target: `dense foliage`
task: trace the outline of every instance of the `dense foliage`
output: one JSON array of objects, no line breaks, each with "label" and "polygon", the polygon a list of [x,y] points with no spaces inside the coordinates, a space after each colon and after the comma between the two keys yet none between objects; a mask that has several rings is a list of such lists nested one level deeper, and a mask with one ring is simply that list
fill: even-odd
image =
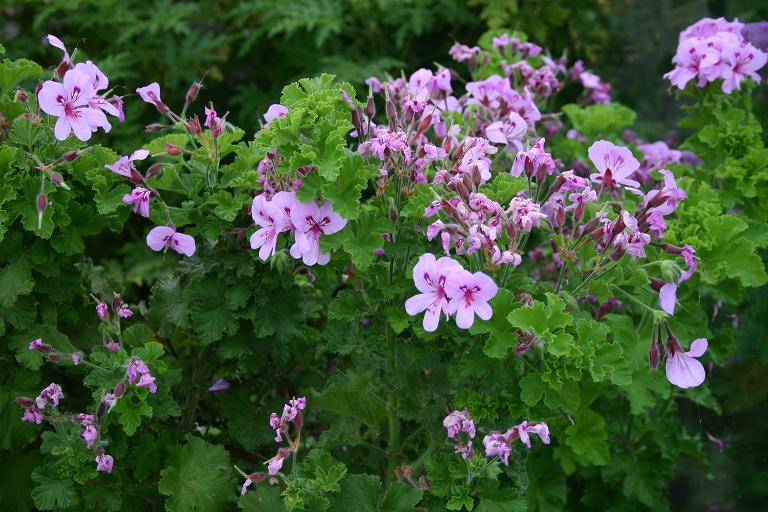
[{"label": "dense foliage", "polygon": [[[743,38],[739,22],[703,20],[683,34],[670,79],[686,99],[683,127],[690,134],[677,150],[630,132],[637,114],[612,100],[610,85],[579,62],[551,56],[522,33],[499,28],[483,35],[476,46],[452,45],[453,68],[420,69],[399,79],[382,73],[367,80],[368,95],[344,81],[361,78],[343,67],[289,84],[263,114],[263,128],[248,134],[230,121],[246,93],[222,116],[205,99],[207,77],[192,84],[185,94],[168,95],[163,82],[143,86],[152,71],[137,69],[137,79],[116,87],[101,71],[97,45],[77,50],[49,35],[62,60],[43,67],[25,58],[0,61],[0,331],[6,376],[0,388],[5,482],[0,495],[10,510],[420,510],[577,510],[597,507],[636,510],[669,508],[667,486],[685,456],[708,465],[705,443],[724,443],[698,421],[689,421],[690,404],[720,415],[722,406],[709,387],[735,352],[736,308],[768,280],[759,252],[768,242],[765,211],[768,150],[750,99],[766,55]],[[130,113],[141,101],[157,115],[140,147],[114,149],[93,142],[137,124]],[[317,24],[318,49],[334,26]],[[274,33],[296,31],[280,16]]]}]

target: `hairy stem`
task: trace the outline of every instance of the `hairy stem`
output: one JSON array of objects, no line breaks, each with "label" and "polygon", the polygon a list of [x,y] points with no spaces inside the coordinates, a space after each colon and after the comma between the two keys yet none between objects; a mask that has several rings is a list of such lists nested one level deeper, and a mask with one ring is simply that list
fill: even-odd
[{"label": "hairy stem", "polygon": [[392,385],[396,378],[396,357],[397,353],[396,338],[389,325],[387,323],[386,328],[387,343],[386,368],[390,389],[387,394],[388,438],[388,459],[387,472],[385,476],[385,482],[388,485],[394,475],[395,468],[397,467],[398,455],[400,450],[399,441],[399,432],[398,399],[396,393]]}]

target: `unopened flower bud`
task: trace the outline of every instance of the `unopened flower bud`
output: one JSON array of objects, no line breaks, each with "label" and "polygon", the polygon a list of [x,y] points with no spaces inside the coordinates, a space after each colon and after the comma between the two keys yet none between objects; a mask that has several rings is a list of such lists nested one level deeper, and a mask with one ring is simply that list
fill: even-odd
[{"label": "unopened flower bud", "polygon": [[660,362],[663,358],[665,354],[665,350],[664,345],[660,340],[654,339],[650,348],[649,353],[649,366],[652,370],[656,370]]},{"label": "unopened flower bud", "polygon": [[166,142],[166,154],[170,156],[177,156],[181,154],[182,150],[182,148],[176,145]]},{"label": "unopened flower bud", "polygon": [[248,478],[250,480],[254,483],[260,483],[265,480],[266,476],[266,474],[262,472],[257,472],[259,473],[254,473],[249,475]]},{"label": "unopened flower bud", "polygon": [[71,162],[78,158],[80,156],[80,152],[75,150],[73,151],[68,151],[63,154],[62,153],[61,159],[62,161]]},{"label": "unopened flower bud", "polygon": [[54,352],[47,355],[47,361],[52,362],[59,362],[61,359],[61,355],[57,353]]},{"label": "unopened flower bud", "polygon": [[201,88],[202,88],[202,83],[196,81],[192,83],[192,84],[188,90],[185,100],[187,104],[192,103],[197,97]]},{"label": "unopened flower bud", "polygon": [[652,289],[658,293],[661,289],[666,283],[663,281],[659,279],[655,278],[650,278],[650,283],[649,283]]},{"label": "unopened flower bud", "polygon": [[396,221],[398,217],[398,213],[397,209],[392,206],[390,206],[389,211],[389,217],[392,222],[396,222]]},{"label": "unopened flower bud", "polygon": [[426,115],[428,116],[424,116],[424,118],[419,126],[418,132],[420,133],[424,133],[428,129],[432,122],[432,116],[430,115]]},{"label": "unopened flower bud", "polygon": [[52,172],[51,176],[51,180],[54,185],[58,187],[62,186],[64,183],[63,177],[60,173],[56,172]]},{"label": "unopened flower bud", "polygon": [[123,303],[122,298],[120,294],[114,293],[112,303],[112,307],[114,311],[118,311]]},{"label": "unopened flower bud", "polygon": [[20,405],[27,408],[31,407],[35,405],[35,401],[33,399],[26,397],[16,397],[15,401]]},{"label": "unopened flower bud", "polygon": [[28,103],[29,98],[28,94],[25,91],[21,89],[17,89],[15,95],[15,100],[25,105]]},{"label": "unopened flower bud", "polygon": [[96,413],[96,416],[100,418],[105,416],[107,411],[107,404],[103,401],[101,401],[98,406]]},{"label": "unopened flower bud", "polygon": [[368,118],[371,119],[374,117],[376,112],[375,103],[373,96],[368,96],[365,109],[365,113]]},{"label": "unopened flower bud", "polygon": [[42,221],[44,213],[48,205],[48,199],[45,193],[39,193],[36,199],[36,206],[38,214],[38,229],[42,229]]},{"label": "unopened flower bud", "polygon": [[125,383],[121,382],[115,387],[114,392],[115,399],[116,398],[120,398],[125,393],[126,387]]},{"label": "unopened flower bud", "polygon": [[396,127],[397,117],[397,113],[395,105],[393,101],[388,98],[386,102],[386,115],[390,125],[393,129]]},{"label": "unopened flower bud", "polygon": [[167,128],[167,126],[159,123],[153,123],[145,126],[145,131],[150,133],[159,132]]},{"label": "unopened flower bud", "polygon": [[160,113],[164,115],[167,115],[170,111],[170,110],[166,104],[165,104],[161,101],[157,101],[156,100],[155,105]]},{"label": "unopened flower bud", "polygon": [[145,179],[149,179],[159,174],[162,170],[162,164],[156,163],[149,167],[149,168],[146,173]]},{"label": "unopened flower bud", "polygon": [[523,305],[528,306],[532,305],[533,298],[530,294],[526,293],[522,293],[517,296],[518,301],[520,301]]},{"label": "unopened flower bud", "polygon": [[201,124],[196,114],[193,118],[187,120],[186,127],[189,132],[194,135],[200,135],[202,132]]}]

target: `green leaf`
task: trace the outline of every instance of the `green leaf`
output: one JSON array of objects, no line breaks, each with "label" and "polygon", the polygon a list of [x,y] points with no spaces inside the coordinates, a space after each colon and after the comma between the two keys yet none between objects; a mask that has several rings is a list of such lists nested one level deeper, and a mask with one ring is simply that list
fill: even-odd
[{"label": "green leaf", "polygon": [[75,506],[78,501],[78,496],[71,479],[60,477],[52,466],[47,465],[36,469],[32,472],[31,478],[37,484],[32,491],[32,498],[37,508],[41,510],[47,510],[64,509]]},{"label": "green leaf", "polygon": [[382,217],[378,212],[366,211],[356,220],[352,221],[340,231],[332,235],[321,238],[321,249],[325,251],[333,249],[343,248],[350,256],[354,265],[361,270],[368,268],[376,256],[375,250],[384,247],[384,240],[381,235],[382,232],[391,230],[391,223],[387,217]]},{"label": "green leaf", "polygon": [[301,477],[314,480],[316,485],[324,492],[337,492],[341,489],[339,483],[346,474],[347,469],[344,464],[337,461],[325,450],[321,449],[312,449],[299,466],[298,472]]},{"label": "green leaf", "polygon": [[342,481],[340,494],[332,500],[332,509],[337,510],[342,510],[350,512],[379,512],[378,502],[381,483],[379,477],[374,475],[358,474],[351,474]]},{"label": "green leaf", "polygon": [[19,296],[26,295],[32,292],[35,284],[32,275],[29,260],[25,258],[16,258],[0,270],[0,306],[9,308],[13,306]]},{"label": "green leaf", "polygon": [[141,417],[151,418],[153,414],[153,408],[143,401],[135,401],[136,398],[130,395],[126,395],[116,403],[112,411],[118,415],[118,423],[122,425],[125,433],[129,436],[134,435],[141,424]]},{"label": "green leaf", "polygon": [[12,61],[5,59],[0,62],[0,99],[13,88],[24,80],[36,78],[41,78],[43,75],[43,69],[36,63],[27,59],[20,59]]},{"label": "green leaf", "polygon": [[545,341],[547,352],[557,357],[571,354],[577,349],[572,336],[562,330],[572,322],[572,316],[565,311],[565,303],[562,298],[552,293],[546,293],[546,304],[540,301],[533,301],[532,306],[516,308],[506,316],[512,326],[534,334],[539,338]]},{"label": "green leaf", "polygon": [[622,130],[634,123],[636,116],[635,112],[628,108],[617,103],[605,103],[581,107],[574,104],[570,104],[563,106],[562,110],[568,117],[576,130],[590,139],[594,139],[600,135],[611,136],[619,136]]},{"label": "green leaf", "polygon": [[484,346],[483,350],[488,357],[501,358],[505,357],[509,349],[517,345],[517,338],[516,334],[509,324],[507,317],[516,305],[515,296],[509,289],[501,288],[491,302],[494,313],[491,319],[487,321],[479,321],[474,323],[470,329],[470,334],[484,333],[488,333],[489,335]]},{"label": "green leaf", "polygon": [[608,435],[605,428],[605,421],[601,415],[589,409],[581,409],[574,418],[574,424],[568,426],[565,431],[565,442],[579,458],[579,462],[583,464],[606,465],[610,460],[610,454],[608,444]]},{"label": "green leaf", "polygon": [[399,481],[394,481],[390,487],[385,496],[380,509],[381,512],[410,512],[416,509],[416,505],[421,501],[423,494],[421,490]]},{"label": "green leaf", "polygon": [[520,380],[521,400],[530,407],[535,406],[542,398],[548,387],[542,380],[540,374],[528,373]]},{"label": "green leaf", "polygon": [[365,163],[359,154],[347,152],[343,160],[341,169],[338,178],[335,182],[327,182],[322,189],[322,194],[324,198],[332,202],[334,211],[346,219],[351,220],[357,218],[360,208],[359,202],[362,190],[366,187],[369,178],[375,176],[376,171],[375,166]]},{"label": "green leaf", "polygon": [[255,486],[251,486],[247,494],[239,498],[238,503],[238,507],[245,512],[285,512],[285,508],[279,487],[266,484],[260,484]]},{"label": "green leaf", "polygon": [[222,446],[212,445],[188,433],[185,437],[186,445],[171,448],[167,466],[160,473],[161,477],[159,488],[160,493],[167,496],[166,509],[171,512],[215,512],[227,510],[234,499],[234,489],[235,485],[232,468],[227,451]]}]

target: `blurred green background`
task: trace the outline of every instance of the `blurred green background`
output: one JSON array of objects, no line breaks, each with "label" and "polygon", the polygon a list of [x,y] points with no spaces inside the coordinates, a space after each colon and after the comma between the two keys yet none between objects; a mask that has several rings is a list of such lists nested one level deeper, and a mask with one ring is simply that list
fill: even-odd
[{"label": "blurred green background", "polygon": [[[571,60],[581,59],[613,86],[614,99],[638,111],[637,132],[652,140],[665,138],[681,116],[680,104],[661,76],[670,69],[680,30],[704,16],[735,18],[748,22],[768,20],[768,0],[553,0],[536,2],[520,0],[231,0],[174,1],[170,0],[24,0],[0,2],[0,38],[10,57],[29,57],[48,67],[58,62],[59,52],[42,41],[47,33],[58,35],[71,49],[78,45],[81,57],[92,57],[108,75],[118,94],[127,94],[152,81],[160,82],[164,101],[179,107],[191,82],[206,77],[201,99],[214,102],[220,113],[229,110],[229,120],[250,132],[259,128],[261,114],[278,99],[281,88],[291,80],[323,71],[334,73],[365,91],[363,80],[372,74],[398,74],[436,63],[452,65],[446,51],[456,41],[471,45],[488,28],[507,27],[523,31],[557,57],[565,51]],[[722,452],[712,443],[710,466],[681,461],[678,477],[669,485],[673,510],[700,511],[763,510],[768,496],[768,443],[764,415],[768,408],[768,344],[764,343],[768,292],[755,290],[737,319],[740,356],[721,368],[713,368],[712,385],[724,408],[721,417],[690,404],[685,412],[693,425],[724,441]],[[158,120],[156,111],[139,101],[127,102],[127,122],[112,129],[109,142],[127,153],[144,143],[143,125]],[[755,103],[763,121],[768,121],[768,88],[759,87]]]}]

